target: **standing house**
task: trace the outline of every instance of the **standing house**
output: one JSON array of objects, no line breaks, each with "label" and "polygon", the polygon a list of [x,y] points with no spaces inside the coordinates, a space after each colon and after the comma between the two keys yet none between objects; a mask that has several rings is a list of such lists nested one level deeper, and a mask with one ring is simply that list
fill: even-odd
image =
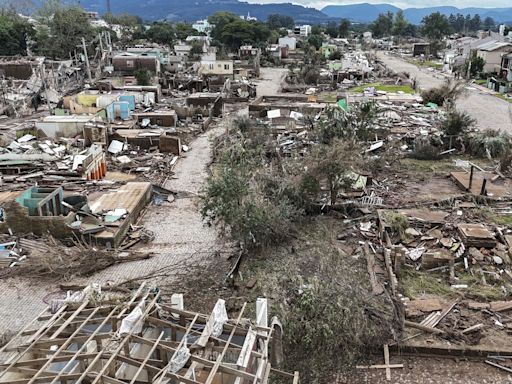
[{"label": "standing house", "polygon": [[208,22],[209,21],[205,19],[203,20],[199,20],[192,24],[192,28],[199,32],[200,33],[209,33],[211,30],[213,26]]},{"label": "standing house", "polygon": [[297,38],[292,36],[287,36],[279,38],[278,43],[279,46],[282,47],[288,47],[289,50],[292,51],[296,50],[297,40]]},{"label": "standing house", "polygon": [[193,47],[189,44],[185,44],[181,43],[182,44],[178,44],[174,45],[174,49],[175,53],[176,56],[181,57],[185,59],[188,58],[189,55],[192,48]]},{"label": "standing house", "polygon": [[221,76],[234,76],[234,64],[232,60],[202,60],[199,67],[198,71],[198,75],[203,76],[208,76],[212,75]]},{"label": "standing house", "polygon": [[160,61],[156,57],[148,56],[144,56],[137,54],[127,52],[115,56],[112,60],[113,65],[115,71],[122,72],[126,74],[134,74],[136,70],[141,69],[145,69],[155,74],[155,75],[159,75],[161,71]]},{"label": "standing house", "polygon": [[414,43],[413,46],[413,57],[422,56],[428,56],[430,53],[430,44],[428,43]]},{"label": "standing house", "polygon": [[477,52],[477,56],[483,59],[485,63],[483,71],[489,73],[499,73],[502,67],[502,57],[512,52],[512,43],[495,41],[479,46]]},{"label": "standing house", "polygon": [[311,25],[302,25],[298,26],[295,26],[294,29],[294,34],[300,36],[304,37],[308,37],[311,33],[312,29]]},{"label": "standing house", "polygon": [[243,60],[250,59],[257,56],[260,52],[260,48],[253,47],[252,45],[243,45],[245,46],[240,46],[239,51],[239,56],[241,60]]},{"label": "standing house", "polygon": [[508,82],[512,83],[512,53],[508,53],[510,54],[507,54],[502,57],[501,70],[501,77],[505,79]]}]

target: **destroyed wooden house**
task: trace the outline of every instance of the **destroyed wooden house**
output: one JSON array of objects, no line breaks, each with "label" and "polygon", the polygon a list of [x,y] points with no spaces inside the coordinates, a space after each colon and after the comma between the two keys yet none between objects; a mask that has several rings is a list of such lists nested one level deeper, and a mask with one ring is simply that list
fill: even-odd
[{"label": "destroyed wooden house", "polygon": [[24,191],[10,192],[0,192],[0,207],[3,213],[0,225],[0,232],[18,234],[32,233],[40,236],[48,234],[60,239],[69,238],[77,236],[86,242],[111,247],[119,246],[150,200],[152,192],[151,184],[146,182],[129,182],[116,190],[109,192],[96,192],[87,198],[81,195],[66,193],[62,187],[54,189],[34,186]]},{"label": "destroyed wooden house", "polygon": [[83,382],[113,384],[156,383],[218,384],[269,383],[272,376],[279,375],[283,380],[278,382],[299,383],[299,373],[290,374],[276,369],[282,355],[280,348],[282,330],[279,321],[275,318],[268,324],[266,299],[258,299],[256,306],[256,322],[244,317],[246,304],[235,318],[228,318],[224,300],[218,300],[211,314],[207,315],[184,310],[182,295],[172,295],[170,304],[161,301],[159,291],[140,288],[129,299],[123,300],[118,297],[106,297],[97,286],[92,285],[80,292],[76,292],[65,300],[55,300],[49,305],[53,311],[45,310],[0,350],[0,384],[11,384]]},{"label": "destroyed wooden house", "polygon": [[303,114],[313,114],[315,115],[322,111],[327,107],[326,103],[317,102],[308,100],[308,96],[298,95],[296,96],[289,95],[285,96],[264,96],[257,99],[249,105],[249,115],[252,117],[267,117],[272,118],[272,116],[268,116],[268,112],[277,110],[294,111]]}]

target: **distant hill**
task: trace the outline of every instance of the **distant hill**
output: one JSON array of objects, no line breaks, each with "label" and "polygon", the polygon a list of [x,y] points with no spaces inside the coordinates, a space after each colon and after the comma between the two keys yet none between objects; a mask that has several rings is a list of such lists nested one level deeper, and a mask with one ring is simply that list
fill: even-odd
[{"label": "distant hill", "polygon": [[355,21],[366,22],[372,21],[376,19],[380,13],[385,13],[389,11],[393,13],[397,12],[399,8],[389,4],[379,4],[359,3],[361,4],[337,5],[330,5],[323,8],[322,12],[328,16],[336,18],[347,18]]},{"label": "distant hill", "polygon": [[[144,20],[152,21],[165,19],[170,20],[193,21],[206,18],[210,15],[218,11],[225,11],[232,12],[239,15],[250,15],[260,20],[265,21],[270,14],[277,13],[291,16],[299,23],[307,23],[312,24],[325,22],[329,19],[326,15],[317,9],[300,6],[287,3],[271,4],[251,4],[236,0],[194,0],[190,1],[184,0],[110,0],[112,12],[115,14],[124,13],[128,13],[140,16]],[[106,12],[106,0],[81,0],[80,5],[91,11],[96,11],[102,14]]]},{"label": "distant hill", "polygon": [[[512,7],[508,8],[464,8],[460,9],[452,6],[440,6],[438,7],[416,8],[410,8],[404,9],[404,13],[409,22],[415,24],[419,24],[424,17],[435,12],[439,12],[445,15],[460,13],[464,15],[471,14],[479,14],[482,18],[491,17],[497,22],[512,22]],[[321,11],[327,15],[334,18],[347,18],[354,21],[363,22],[371,22],[376,19],[379,13],[384,13],[388,11],[395,13],[399,8],[389,4],[376,4],[360,3],[362,4],[338,5],[332,5],[324,7]]]}]

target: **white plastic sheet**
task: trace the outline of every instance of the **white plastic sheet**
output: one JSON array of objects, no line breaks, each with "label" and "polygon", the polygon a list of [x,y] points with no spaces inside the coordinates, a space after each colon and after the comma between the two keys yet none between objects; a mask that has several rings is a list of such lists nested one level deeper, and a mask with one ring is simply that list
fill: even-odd
[{"label": "white plastic sheet", "polygon": [[142,328],[144,323],[143,315],[145,307],[145,301],[141,301],[132,311],[129,315],[122,320],[119,332],[120,335],[127,334],[138,334],[142,332]]}]

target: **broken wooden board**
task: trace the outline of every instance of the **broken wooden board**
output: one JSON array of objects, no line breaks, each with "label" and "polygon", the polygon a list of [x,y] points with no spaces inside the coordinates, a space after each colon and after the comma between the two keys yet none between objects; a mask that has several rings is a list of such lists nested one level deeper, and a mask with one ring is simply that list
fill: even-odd
[{"label": "broken wooden board", "polygon": [[492,180],[495,174],[487,172],[474,172],[472,182],[470,187],[470,172],[452,172],[450,175],[459,188],[469,192],[474,195],[478,196],[481,195],[482,190],[482,186],[485,180],[487,180],[485,184],[486,195],[492,197],[502,197],[507,195],[510,193],[506,187],[499,185],[493,183]]},{"label": "broken wooden board", "polygon": [[491,248],[495,247],[497,242],[495,237],[493,233],[482,224],[463,223],[458,225],[457,227],[462,239],[463,243],[468,247],[473,246],[479,248]]}]

